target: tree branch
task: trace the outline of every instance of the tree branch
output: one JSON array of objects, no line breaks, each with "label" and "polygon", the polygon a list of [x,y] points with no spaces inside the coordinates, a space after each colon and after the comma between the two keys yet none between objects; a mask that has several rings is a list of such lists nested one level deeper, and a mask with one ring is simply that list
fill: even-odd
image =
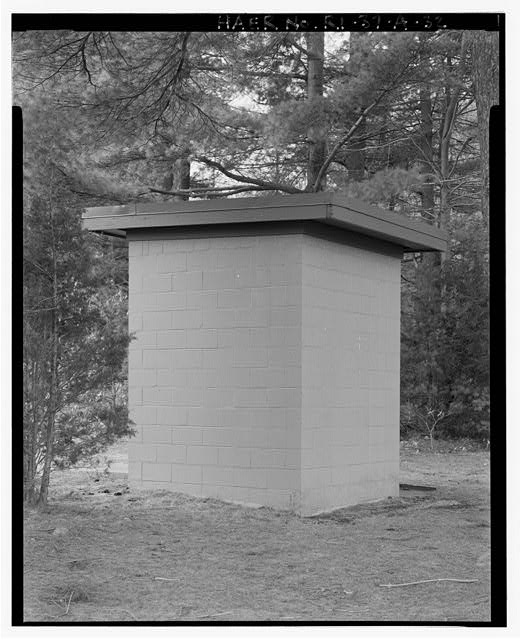
[{"label": "tree branch", "polygon": [[23,259],[26,263],[27,262],[44,274],[48,279],[52,280],[52,277],[50,273],[40,265],[32,260],[31,260],[25,256],[24,255]]},{"label": "tree branch", "polygon": [[362,113],[346,135],[336,144],[331,152],[326,159],[318,174],[314,184],[312,190],[316,192],[324,175],[332,161],[339,148],[349,140],[361,123],[363,119],[383,98],[388,93],[389,93],[396,84],[405,73],[413,62],[413,58],[410,58],[401,70],[387,85],[381,92],[380,94]]},{"label": "tree branch", "polygon": [[288,35],[285,40],[289,44],[294,47],[300,52],[306,56],[308,55],[308,50],[296,42],[293,38],[293,36]]},{"label": "tree branch", "polygon": [[323,177],[325,173],[334,159],[338,151],[352,136],[356,131],[366,116],[376,105],[383,96],[383,93],[378,99],[374,101],[367,107],[364,110],[345,136],[336,143],[322,165],[317,175],[317,177],[312,187],[312,191],[317,191]]},{"label": "tree branch", "polygon": [[274,182],[251,177],[244,176],[241,174],[235,173],[227,169],[221,164],[204,156],[197,156],[193,159],[216,169],[223,174],[231,179],[241,183],[252,184],[267,190],[282,191],[286,193],[294,194],[303,192],[302,190],[287,184]]},{"label": "tree branch", "polygon": [[249,186],[204,188],[188,189],[182,189],[173,191],[158,189],[153,187],[149,187],[147,192],[143,192],[136,195],[140,196],[149,193],[156,193],[165,195],[176,196],[206,197],[217,196],[226,197],[245,192],[268,191],[278,190],[270,186],[257,186],[251,185]]},{"label": "tree branch", "polygon": [[450,177],[454,172],[457,166],[458,161],[463,152],[473,139],[472,135],[465,140],[465,141],[458,152],[456,157],[453,163],[452,170],[451,168],[448,175],[449,179]]}]

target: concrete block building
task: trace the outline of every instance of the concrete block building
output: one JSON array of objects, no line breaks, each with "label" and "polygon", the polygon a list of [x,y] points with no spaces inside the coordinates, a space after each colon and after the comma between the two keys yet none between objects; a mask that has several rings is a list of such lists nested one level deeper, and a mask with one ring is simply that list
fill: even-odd
[{"label": "concrete block building", "polygon": [[129,447],[129,479],[132,484],[290,510],[305,515],[398,494],[400,374],[400,264],[404,252],[444,251],[446,236],[433,226],[332,194],[321,193],[292,196],[146,204],[88,209],[83,216],[86,229],[127,237],[129,249],[129,331],[134,335],[129,354],[129,409],[138,432]]}]

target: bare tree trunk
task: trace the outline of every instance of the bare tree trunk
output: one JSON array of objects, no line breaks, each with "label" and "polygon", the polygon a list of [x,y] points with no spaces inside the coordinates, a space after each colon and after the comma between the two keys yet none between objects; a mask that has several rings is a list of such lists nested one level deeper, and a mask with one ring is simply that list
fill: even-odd
[{"label": "bare tree trunk", "polygon": [[172,190],[173,182],[173,171],[169,171],[165,176],[164,178],[161,186],[163,190],[168,191]]},{"label": "bare tree trunk", "polygon": [[[36,364],[33,360],[29,368],[29,358],[24,352],[24,363],[26,366],[24,378],[24,425],[23,476],[23,496],[24,502],[33,503],[35,499],[36,452],[36,435],[37,429],[36,400],[37,389],[36,388]],[[29,404],[30,406],[30,411],[26,411]]]},{"label": "bare tree trunk", "polygon": [[42,506],[47,504],[51,470],[54,448],[55,427],[57,407],[57,401],[58,377],[57,373],[58,365],[58,318],[57,314],[58,292],[57,267],[56,244],[53,206],[52,201],[49,205],[49,209],[52,243],[51,249],[52,253],[52,299],[51,320],[51,353],[50,370],[48,410],[46,430],[46,440],[44,462],[38,500],[38,504]]},{"label": "bare tree trunk", "polygon": [[28,444],[28,450],[25,455],[26,463],[24,469],[24,501],[33,504],[36,502],[36,496],[35,487],[36,475],[37,435],[37,422],[34,420],[30,430],[30,441]]},{"label": "bare tree trunk", "polygon": [[[363,180],[365,173],[365,152],[363,150],[367,142],[359,138],[363,138],[366,127],[366,118],[364,117],[357,130],[357,139],[353,138],[349,145],[350,147],[347,157],[345,166],[347,167],[348,171],[349,182],[359,182]],[[349,51],[350,55],[356,52],[359,47],[362,46],[363,39],[367,37],[365,33],[353,32],[349,34]]]},{"label": "bare tree trunk", "polygon": [[484,218],[488,223],[489,215],[489,131],[490,107],[499,103],[499,36],[498,32],[478,31],[466,32],[466,43],[470,44],[472,86],[477,108],[478,127],[481,163],[482,187],[482,213]]},{"label": "bare tree trunk", "polygon": [[278,183],[280,180],[280,153],[278,147],[275,151],[275,181]]},{"label": "bare tree trunk", "polygon": [[358,182],[363,180],[365,172],[365,153],[364,149],[366,142],[360,139],[363,137],[365,129],[365,117],[364,119],[358,128],[358,139],[353,139],[350,145],[350,149],[347,157],[346,164],[348,171],[349,181]]},{"label": "bare tree trunk", "polygon": [[[456,114],[461,92],[459,88],[450,89],[448,86],[445,92],[445,106],[441,123],[440,134],[440,207],[438,222],[438,226],[443,229],[446,229],[449,221],[450,213],[448,198],[448,185],[447,181],[449,177],[450,169],[449,163],[452,138]],[[450,59],[447,65],[451,65]]]},{"label": "bare tree trunk", "polygon": [[36,456],[35,445],[35,426],[31,424],[31,438],[28,444],[26,442],[27,449],[24,453],[24,476],[23,480],[24,488],[23,495],[24,493],[24,501],[32,505],[35,501],[35,478],[36,474],[35,461]]},{"label": "bare tree trunk", "polygon": [[[184,154],[175,161],[173,168],[173,184],[172,186],[173,190],[190,189],[190,169],[191,171],[190,161],[187,154]],[[183,195],[181,196],[174,196],[174,200],[179,201],[189,200],[189,195]]]},{"label": "bare tree trunk", "polygon": [[[433,142],[434,137],[432,113],[432,101],[430,89],[427,85],[420,88],[420,135],[419,139],[420,159],[420,172],[425,176],[421,188],[422,210],[424,219],[433,225],[436,221],[436,205],[434,183],[434,177],[436,172],[435,163],[435,156]],[[432,308],[436,309],[441,307],[440,266],[440,255],[436,252],[423,254],[419,268],[420,281],[425,288],[421,297],[424,301],[429,297],[432,301]],[[436,397],[438,393],[439,383],[435,367],[428,367],[427,380],[431,394]],[[420,306],[424,303],[419,301]]]},{"label": "bare tree trunk", "polygon": [[[449,185],[448,181],[450,172],[450,151],[456,111],[458,104],[460,95],[460,91],[457,87],[451,92],[449,88],[446,89],[446,102],[441,126],[440,137],[440,203],[438,221],[438,226],[442,229],[447,229],[450,218],[450,204],[448,199],[449,191]],[[440,253],[441,264],[449,257],[447,252]]]},{"label": "bare tree trunk", "polygon": [[421,123],[420,130],[421,134],[419,144],[421,154],[420,161],[421,173],[426,176],[425,180],[421,187],[422,209],[424,213],[424,217],[431,223],[434,218],[435,203],[433,177],[434,172],[433,167],[434,158],[433,145],[432,101],[429,88],[423,86],[420,90],[420,113]]},{"label": "bare tree trunk", "polygon": [[[421,186],[422,216],[427,222],[435,224],[436,219],[436,209],[434,182],[435,166],[434,161],[435,157],[433,143],[434,134],[433,128],[431,92],[428,86],[423,86],[420,90],[420,135],[419,139],[420,161],[420,171],[425,177]],[[437,284],[439,284],[438,270],[440,263],[440,258],[438,252],[423,254],[422,259],[423,269],[429,273],[434,291],[438,293]]]},{"label": "bare tree trunk", "polygon": [[[323,97],[324,73],[324,32],[307,32],[306,38],[308,62],[307,91],[308,101],[312,102]],[[309,150],[307,174],[307,185],[306,190],[323,190],[326,182],[326,174],[323,175],[318,185],[315,184],[319,175],[320,170],[326,158],[326,132],[323,122],[315,121],[309,128],[307,134],[309,141]]]}]

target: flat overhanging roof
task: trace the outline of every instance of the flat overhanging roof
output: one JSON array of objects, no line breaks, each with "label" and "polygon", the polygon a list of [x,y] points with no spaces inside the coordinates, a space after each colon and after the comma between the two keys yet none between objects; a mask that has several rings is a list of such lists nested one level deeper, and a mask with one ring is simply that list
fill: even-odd
[{"label": "flat overhanging roof", "polygon": [[218,199],[194,201],[141,203],[117,206],[87,208],[83,215],[83,226],[88,230],[124,237],[129,230],[196,227],[206,225],[219,225],[247,223],[271,223],[313,221],[365,236],[374,237],[401,247],[407,252],[447,251],[447,234],[436,227],[420,221],[412,220],[401,214],[369,205],[359,200],[349,199],[334,193],[321,192],[271,197]]}]

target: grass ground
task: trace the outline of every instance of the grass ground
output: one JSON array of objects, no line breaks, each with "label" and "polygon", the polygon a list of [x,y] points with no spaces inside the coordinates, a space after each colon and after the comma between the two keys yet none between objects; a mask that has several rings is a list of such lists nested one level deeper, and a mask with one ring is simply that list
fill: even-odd
[{"label": "grass ground", "polygon": [[[481,621],[490,620],[489,453],[471,446],[438,444],[432,452],[422,439],[402,444],[401,483],[436,486],[436,492],[403,491],[400,498],[343,509],[321,517],[303,518],[265,508],[255,509],[159,491],[151,493],[127,490],[124,445],[112,449],[95,467],[54,473],[49,506],[44,512],[30,509],[25,512],[25,559],[24,586],[25,620],[67,623],[73,621],[282,621]],[[399,587],[381,586],[440,578],[471,580],[475,582],[431,582]]]}]

